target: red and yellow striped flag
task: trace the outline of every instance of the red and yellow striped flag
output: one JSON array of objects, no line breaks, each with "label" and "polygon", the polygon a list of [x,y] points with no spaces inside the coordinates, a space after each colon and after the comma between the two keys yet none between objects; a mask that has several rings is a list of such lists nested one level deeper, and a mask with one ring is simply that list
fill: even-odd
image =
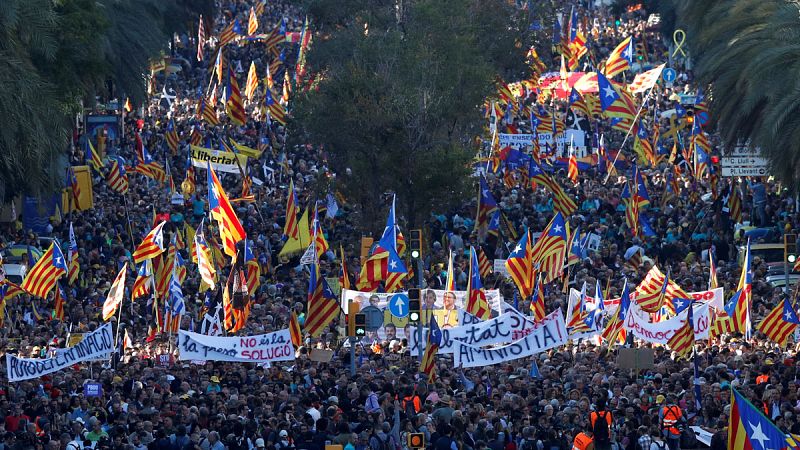
[{"label": "red and yellow striped flag", "polygon": [[57,244],[54,241],[49,248],[28,272],[21,286],[24,291],[34,296],[45,298],[55,285],[58,279],[68,271],[63,253]]},{"label": "red and yellow striped flag", "polygon": [[302,345],[302,332],[296,312],[292,312],[289,328],[292,342],[296,349]]},{"label": "red and yellow striped flag", "polygon": [[225,254],[235,258],[236,254],[236,244],[245,238],[246,234],[221,184],[214,171],[208,162],[207,166],[208,176],[208,186],[209,208],[212,216],[217,222],[217,223]]},{"label": "red and yellow striped flag", "polygon": [[251,62],[246,83],[245,92],[245,96],[249,99],[247,100],[252,100],[254,94],[256,90],[258,83],[258,79],[256,67],[254,62]]},{"label": "red and yellow striped flag", "polygon": [[143,261],[154,258],[156,256],[160,255],[165,250],[162,230],[167,221],[162,221],[151,230],[135,250],[133,254],[134,263],[138,264]]}]

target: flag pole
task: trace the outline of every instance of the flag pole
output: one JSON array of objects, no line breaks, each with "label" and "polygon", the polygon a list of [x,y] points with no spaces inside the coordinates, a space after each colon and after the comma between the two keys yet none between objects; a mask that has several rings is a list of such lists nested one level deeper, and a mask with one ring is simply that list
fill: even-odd
[{"label": "flag pole", "polygon": [[[124,302],[124,295],[123,297],[118,308],[118,314],[117,327],[115,339],[115,349],[118,348],[120,331],[121,317],[123,307],[122,302]],[[127,263],[125,266],[125,270],[127,271]],[[121,354],[120,357],[122,356]]]},{"label": "flag pole", "polygon": [[[612,163],[612,168],[614,167],[623,148],[631,134],[632,130],[636,123],[641,113],[643,108],[646,104],[650,97],[655,86],[655,85],[649,89],[647,94],[643,100],[628,130],[627,131],[623,141],[619,148],[615,157]],[[611,172],[607,171],[606,179],[604,179],[603,184],[607,184]]]}]

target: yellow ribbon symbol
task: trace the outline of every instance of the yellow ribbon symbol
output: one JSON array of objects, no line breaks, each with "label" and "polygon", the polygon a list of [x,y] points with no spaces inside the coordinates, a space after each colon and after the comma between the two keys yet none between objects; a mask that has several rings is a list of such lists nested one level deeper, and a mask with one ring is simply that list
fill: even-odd
[{"label": "yellow ribbon symbol", "polygon": [[673,34],[673,41],[676,46],[675,50],[673,51],[672,55],[673,59],[679,51],[683,57],[687,57],[686,53],[682,49],[682,47],[685,42],[686,34],[684,30],[680,29],[676,29]]}]

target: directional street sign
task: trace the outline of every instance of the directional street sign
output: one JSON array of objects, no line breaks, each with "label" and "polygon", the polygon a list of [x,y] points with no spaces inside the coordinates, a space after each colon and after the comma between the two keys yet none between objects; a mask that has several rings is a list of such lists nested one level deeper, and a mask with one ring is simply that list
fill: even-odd
[{"label": "directional street sign", "polygon": [[768,176],[767,167],[722,167],[722,176],[730,177],[747,176]]},{"label": "directional street sign", "polygon": [[676,75],[677,75],[675,70],[671,68],[665,68],[662,72],[662,77],[666,82],[671,83],[676,79]]},{"label": "directional street sign", "polygon": [[766,159],[748,152],[740,150],[735,155],[721,158],[721,162],[722,176],[768,176],[767,168],[768,164]]},{"label": "directional street sign", "polygon": [[409,312],[409,300],[406,294],[399,293],[391,297],[388,302],[388,306],[391,314],[395,317],[400,318],[404,318],[408,316]]}]

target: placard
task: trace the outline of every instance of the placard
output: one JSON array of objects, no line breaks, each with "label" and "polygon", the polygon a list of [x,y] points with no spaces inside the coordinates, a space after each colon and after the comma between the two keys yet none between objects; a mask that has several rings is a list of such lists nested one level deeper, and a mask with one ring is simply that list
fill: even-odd
[{"label": "placard", "polygon": [[6,354],[7,375],[10,382],[16,382],[35,378],[59,371],[75,364],[114,352],[114,340],[111,323],[106,323],[95,331],[85,334],[83,339],[74,346],[56,353],[54,357],[41,359],[29,358],[20,358],[11,354]]},{"label": "placard", "polygon": [[88,382],[83,385],[83,392],[85,397],[102,397],[103,391],[102,384],[93,382]]},{"label": "placard", "polygon": [[454,341],[454,366],[463,368],[484,367],[507,362],[528,357],[559,346],[566,344],[568,338],[562,310],[558,309],[549,314],[545,319],[525,331],[526,335],[522,338],[506,346],[486,349],[466,344],[460,341]]},{"label": "placard", "polygon": [[654,367],[654,349],[650,348],[619,348],[618,352],[617,363],[621,369],[633,369],[635,370],[650,369]]},{"label": "placard", "polygon": [[493,274],[501,275],[505,277],[509,277],[508,271],[505,264],[507,259],[493,259]]},{"label": "placard", "polygon": [[276,332],[260,335],[236,337],[209,336],[183,330],[179,330],[178,337],[179,360],[196,360],[238,362],[262,362],[294,361],[295,353],[288,328]]},{"label": "placard", "polygon": [[311,349],[309,356],[309,360],[317,362],[329,362],[333,359],[334,353],[332,350],[320,349]]}]

